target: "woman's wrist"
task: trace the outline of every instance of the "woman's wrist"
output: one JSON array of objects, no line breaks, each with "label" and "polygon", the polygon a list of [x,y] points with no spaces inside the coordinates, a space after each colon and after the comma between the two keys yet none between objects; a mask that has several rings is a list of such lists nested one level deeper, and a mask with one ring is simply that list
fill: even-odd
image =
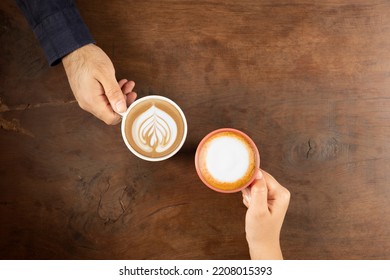
[{"label": "woman's wrist", "polygon": [[265,244],[252,244],[248,243],[249,245],[249,249],[250,255],[252,260],[281,260],[284,258],[283,257],[279,241],[275,242],[269,242]]}]

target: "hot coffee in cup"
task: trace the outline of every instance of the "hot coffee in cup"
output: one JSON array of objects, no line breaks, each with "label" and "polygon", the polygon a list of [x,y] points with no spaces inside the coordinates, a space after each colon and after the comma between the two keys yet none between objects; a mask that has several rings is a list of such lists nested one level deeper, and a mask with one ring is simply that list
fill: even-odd
[{"label": "hot coffee in cup", "polygon": [[210,133],[201,141],[196,151],[195,160],[196,170],[202,182],[215,191],[228,193],[240,191],[248,186],[256,178],[256,172],[259,167],[260,159],[258,150],[254,142],[244,133],[236,129],[224,128]]},{"label": "hot coffee in cup", "polygon": [[174,155],[181,148],[185,141],[187,133],[187,124],[184,114],[177,104],[165,97],[153,95],[139,99],[132,103],[123,117],[122,124],[122,134],[124,141],[131,152],[143,159],[151,161],[158,161],[166,159]]}]

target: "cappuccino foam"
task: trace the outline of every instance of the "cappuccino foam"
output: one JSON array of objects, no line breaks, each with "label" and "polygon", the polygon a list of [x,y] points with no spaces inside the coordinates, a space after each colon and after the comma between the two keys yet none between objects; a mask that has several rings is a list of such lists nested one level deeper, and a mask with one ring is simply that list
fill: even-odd
[{"label": "cappuccino foam", "polygon": [[249,160],[250,154],[242,140],[226,136],[214,138],[209,144],[206,156],[206,167],[212,177],[221,182],[226,182],[231,183],[237,181],[245,175],[249,166]]},{"label": "cappuccino foam", "polygon": [[216,188],[227,191],[237,189],[247,184],[253,177],[256,170],[256,156],[253,148],[246,138],[239,134],[230,131],[226,131],[215,134],[204,143],[199,155],[198,163],[203,179],[209,184]]}]

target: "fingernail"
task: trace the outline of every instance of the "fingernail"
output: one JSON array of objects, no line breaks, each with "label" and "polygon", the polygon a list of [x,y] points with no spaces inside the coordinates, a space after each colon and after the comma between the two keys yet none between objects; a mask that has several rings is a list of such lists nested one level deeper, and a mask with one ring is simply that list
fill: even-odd
[{"label": "fingernail", "polygon": [[258,180],[259,180],[263,178],[263,175],[261,171],[259,169],[256,176],[257,181]]},{"label": "fingernail", "polygon": [[126,104],[124,100],[120,100],[122,101],[117,102],[115,106],[116,106],[116,111],[119,113],[124,113],[126,110],[127,109]]}]

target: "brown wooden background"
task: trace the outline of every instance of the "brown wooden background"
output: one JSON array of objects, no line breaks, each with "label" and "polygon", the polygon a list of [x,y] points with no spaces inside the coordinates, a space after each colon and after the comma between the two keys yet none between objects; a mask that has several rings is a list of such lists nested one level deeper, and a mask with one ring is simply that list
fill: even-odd
[{"label": "brown wooden background", "polygon": [[188,119],[189,133],[183,149],[172,159],[157,164],[136,159],[126,148],[121,139],[119,126],[110,127],[79,108],[71,92],[62,66],[48,67],[38,44],[13,0],[5,0],[0,5],[0,257],[6,259],[249,259],[244,230],[245,208],[240,194],[218,194],[206,188],[197,177],[193,161],[195,150],[202,137],[214,129],[232,127],[243,130],[253,138],[261,152],[261,167],[274,175],[293,194],[281,235],[282,248],[286,259],[390,259],[390,1],[384,1],[282,1],[184,1],[124,1],[78,1],[79,8],[97,42],[113,60],[119,78],[134,79],[139,96],[158,94],[172,98],[181,106]]}]

